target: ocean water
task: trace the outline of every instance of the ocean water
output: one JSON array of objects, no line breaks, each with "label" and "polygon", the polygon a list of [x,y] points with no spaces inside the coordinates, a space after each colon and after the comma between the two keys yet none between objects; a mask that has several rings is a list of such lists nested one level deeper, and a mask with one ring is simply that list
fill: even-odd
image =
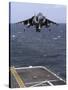
[{"label": "ocean water", "polygon": [[33,65],[31,66],[44,66],[48,68],[52,71],[56,73],[56,74],[60,76],[64,79],[66,79],[66,24],[58,24],[60,25],[56,26],[55,25],[50,27],[51,31],[50,31],[44,27],[41,30],[41,32],[36,32],[34,27],[26,28],[25,32],[24,33],[24,29],[26,26],[19,24],[11,24],[11,26],[9,30],[10,34],[10,62],[11,66],[20,67],[29,66]]}]

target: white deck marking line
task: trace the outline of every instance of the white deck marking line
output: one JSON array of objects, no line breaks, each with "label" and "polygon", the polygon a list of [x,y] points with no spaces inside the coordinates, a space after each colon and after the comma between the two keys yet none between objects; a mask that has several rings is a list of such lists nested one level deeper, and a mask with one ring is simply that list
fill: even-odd
[{"label": "white deck marking line", "polygon": [[31,86],[29,87],[34,87],[42,84],[47,83],[52,86],[54,85],[49,81],[43,81],[39,83]]},{"label": "white deck marking line", "polygon": [[20,87],[20,88],[25,87],[25,85],[23,81],[18,74],[14,67],[10,67],[12,68],[10,69],[12,74],[13,74],[13,75],[17,82]]},{"label": "white deck marking line", "polygon": [[47,82],[48,81],[43,81],[39,83],[38,81],[38,84],[36,84],[29,87],[34,87],[42,84]]},{"label": "white deck marking line", "polygon": [[51,71],[45,67],[44,66],[40,66],[55,76],[62,81],[66,82],[64,80]]},{"label": "white deck marking line", "polygon": [[19,69],[27,69],[36,68],[40,68],[42,66],[32,66],[31,68],[29,67],[22,67],[14,68],[18,70]]},{"label": "white deck marking line", "polygon": [[29,87],[32,87],[37,86],[43,84],[47,82],[48,83],[50,84],[48,85],[55,86],[50,82],[56,81],[60,81],[58,80],[48,80],[50,81],[46,80],[48,81],[43,81],[37,82],[25,83],[28,84],[36,84]]},{"label": "white deck marking line", "polygon": [[[55,76],[59,79],[65,82],[64,80],[51,71],[45,67],[43,66],[32,66],[31,68],[38,68],[42,68],[46,70]],[[18,70],[19,69],[31,69],[29,68],[31,67],[21,67],[17,68],[14,68]]]},{"label": "white deck marking line", "polygon": [[50,81],[46,81],[52,86],[54,86]]}]

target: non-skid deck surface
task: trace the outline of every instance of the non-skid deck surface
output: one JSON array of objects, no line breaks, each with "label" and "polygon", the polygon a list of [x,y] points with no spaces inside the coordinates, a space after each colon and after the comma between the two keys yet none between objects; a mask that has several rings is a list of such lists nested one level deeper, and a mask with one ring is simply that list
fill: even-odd
[{"label": "non-skid deck surface", "polygon": [[[44,67],[42,67],[38,66],[40,67],[36,67],[28,68],[30,67],[26,68],[22,68],[24,67],[18,68],[14,68],[15,72],[16,72],[15,75],[11,72],[13,75],[13,77],[11,74],[11,81],[13,81],[13,83],[10,84],[12,84],[11,87],[11,88],[15,88],[16,87],[17,88],[22,86],[23,87],[31,87],[42,86],[46,86],[59,85],[65,85],[65,84],[64,80],[59,77],[55,74],[46,68]],[[16,78],[16,81],[13,80],[13,78]],[[17,78],[16,77],[18,77],[18,81]],[[17,85],[18,82],[19,85]]]}]

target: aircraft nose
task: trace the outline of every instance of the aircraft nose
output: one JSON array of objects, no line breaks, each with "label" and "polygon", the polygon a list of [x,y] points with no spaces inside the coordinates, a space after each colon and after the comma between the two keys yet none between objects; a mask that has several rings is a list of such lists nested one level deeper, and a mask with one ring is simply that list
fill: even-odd
[{"label": "aircraft nose", "polygon": [[39,15],[38,19],[41,20],[44,18],[40,16]]}]

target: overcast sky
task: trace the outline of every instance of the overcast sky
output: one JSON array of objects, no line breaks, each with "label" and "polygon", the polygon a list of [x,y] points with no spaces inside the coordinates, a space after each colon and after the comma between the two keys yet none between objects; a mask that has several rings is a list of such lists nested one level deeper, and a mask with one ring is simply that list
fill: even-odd
[{"label": "overcast sky", "polygon": [[31,3],[27,3],[19,2],[21,3],[17,2],[12,2],[11,5],[11,21],[9,22],[13,23],[17,23],[16,22],[24,20],[30,18],[35,14],[37,15],[39,12],[43,13],[43,15],[47,17],[49,19],[59,23],[65,23],[66,19],[66,6],[62,5],[56,5],[52,4],[54,5],[48,4],[37,4],[33,3],[35,4]]}]

